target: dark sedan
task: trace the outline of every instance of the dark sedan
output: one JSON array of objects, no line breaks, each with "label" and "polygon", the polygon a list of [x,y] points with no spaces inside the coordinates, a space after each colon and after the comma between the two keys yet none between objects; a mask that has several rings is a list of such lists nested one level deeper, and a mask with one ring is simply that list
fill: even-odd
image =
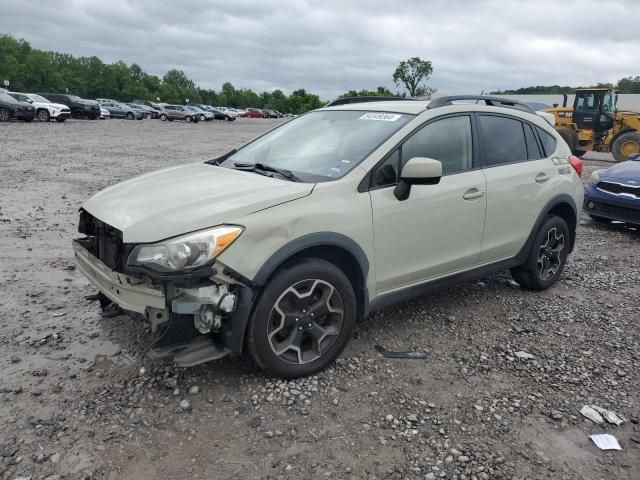
[{"label": "dark sedan", "polygon": [[0,93],[0,122],[4,121],[8,121],[13,118],[14,119],[30,122],[34,120],[36,113],[35,107],[28,103],[19,101],[5,93]]},{"label": "dark sedan", "polygon": [[640,153],[631,156],[628,160],[617,164],[611,167],[593,172],[586,187],[584,210],[593,220],[607,224],[613,220],[635,225],[640,225]]},{"label": "dark sedan", "polygon": [[219,120],[235,121],[235,117],[218,109],[212,108],[208,110],[214,114],[214,119]]}]

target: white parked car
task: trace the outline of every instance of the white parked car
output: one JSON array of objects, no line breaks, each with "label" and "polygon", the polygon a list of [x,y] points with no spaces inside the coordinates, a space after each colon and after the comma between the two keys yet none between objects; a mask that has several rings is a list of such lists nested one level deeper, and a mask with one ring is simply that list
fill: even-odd
[{"label": "white parked car", "polygon": [[[158,335],[149,354],[153,358],[171,358],[180,366],[191,366],[248,349],[256,364],[271,374],[289,378],[310,375],[330,365],[347,345],[356,324],[370,312],[429,292],[435,288],[508,269],[516,282],[526,289],[544,290],[556,284],[573,249],[583,202],[582,165],[556,130],[524,104],[494,97],[460,96],[424,101],[412,100],[370,101],[343,99],[287,122],[218,159],[178,166],[136,177],[97,193],[82,206],[78,231],[86,236],[73,242],[78,269],[97,287],[102,305],[112,302],[123,309],[143,314]],[[478,100],[478,104],[457,104],[461,100]]]},{"label": "white parked car", "polygon": [[41,121],[48,122],[52,119],[54,119],[58,122],[64,122],[66,119],[71,118],[71,112],[68,106],[52,102],[45,98],[39,95],[16,92],[10,92],[9,95],[19,101],[32,104],[36,110],[36,118]]}]

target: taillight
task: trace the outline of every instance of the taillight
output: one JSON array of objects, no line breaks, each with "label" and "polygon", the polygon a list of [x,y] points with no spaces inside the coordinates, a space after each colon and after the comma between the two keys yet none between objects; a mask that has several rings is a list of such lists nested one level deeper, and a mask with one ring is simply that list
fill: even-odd
[{"label": "taillight", "polygon": [[579,158],[573,155],[568,156],[568,160],[571,165],[577,173],[580,177],[581,176],[583,167],[583,161]]}]

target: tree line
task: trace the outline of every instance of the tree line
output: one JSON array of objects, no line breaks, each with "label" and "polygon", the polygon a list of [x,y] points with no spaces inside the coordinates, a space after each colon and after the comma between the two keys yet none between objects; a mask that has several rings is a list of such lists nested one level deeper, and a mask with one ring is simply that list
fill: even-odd
[{"label": "tree line", "polygon": [[[287,95],[281,90],[259,93],[247,88],[237,88],[229,82],[225,82],[219,91],[200,87],[181,70],[172,68],[161,77],[146,72],[136,63],[129,65],[122,61],[109,64],[102,62],[97,56],[78,57],[68,54],[36,49],[23,39],[16,39],[7,34],[0,34],[0,81],[6,79],[10,81],[10,89],[14,91],[33,92],[67,93],[90,99],[101,98],[111,98],[123,101],[138,99],[182,104],[186,101],[239,108],[268,108],[287,113],[300,114],[327,104],[319,96],[308,92],[304,89],[298,89]],[[416,56],[405,61],[401,61],[392,76],[395,86],[405,87],[406,92],[391,92],[388,88],[381,86],[374,90],[363,89],[346,91],[341,97],[362,96],[429,96],[436,90],[424,84],[433,71],[432,63]]]},{"label": "tree line", "polygon": [[271,108],[282,112],[299,114],[320,107],[325,104],[318,96],[303,89],[294,90],[289,96],[280,90],[259,93],[247,88],[237,88],[229,82],[224,83],[219,91],[200,87],[181,70],[171,69],[161,77],[146,72],[136,63],[129,65],[122,61],[109,64],[103,62],[97,57],[78,57],[68,54],[34,49],[27,41],[4,34],[0,36],[0,82],[5,79],[10,81],[10,89],[14,91],[33,92],[69,93],[85,98],[111,98],[123,101],[136,99],[157,100],[168,103],[185,103],[188,98],[190,102],[241,108]]},{"label": "tree line", "polygon": [[529,94],[570,94],[574,92],[576,88],[616,88],[620,94],[640,94],[640,76],[629,76],[620,79],[615,83],[600,83],[587,87],[576,87],[555,85],[547,86],[533,86],[521,88],[513,90],[502,90],[491,92],[493,94],[518,94],[522,95]]}]

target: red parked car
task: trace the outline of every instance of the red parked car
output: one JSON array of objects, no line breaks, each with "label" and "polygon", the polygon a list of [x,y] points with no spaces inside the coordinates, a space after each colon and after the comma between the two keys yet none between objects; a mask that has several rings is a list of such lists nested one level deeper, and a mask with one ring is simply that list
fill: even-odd
[{"label": "red parked car", "polygon": [[250,118],[265,118],[265,115],[263,111],[259,109],[253,108],[247,108],[246,111],[245,117]]}]

